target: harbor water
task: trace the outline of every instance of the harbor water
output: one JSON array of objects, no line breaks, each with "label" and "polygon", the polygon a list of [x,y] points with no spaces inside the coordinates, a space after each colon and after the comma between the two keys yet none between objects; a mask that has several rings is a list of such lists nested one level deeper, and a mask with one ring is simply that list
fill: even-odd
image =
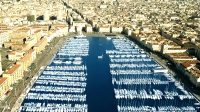
[{"label": "harbor water", "polygon": [[60,48],[52,62],[48,65],[29,91],[19,109],[20,112],[47,112],[51,111],[60,112],[127,112],[156,111],[158,112],[163,111],[198,112],[200,105],[193,95],[182,87],[168,72],[168,70],[160,65],[133,42],[124,37],[83,37],[81,38],[72,38],[65,42],[65,44]]}]

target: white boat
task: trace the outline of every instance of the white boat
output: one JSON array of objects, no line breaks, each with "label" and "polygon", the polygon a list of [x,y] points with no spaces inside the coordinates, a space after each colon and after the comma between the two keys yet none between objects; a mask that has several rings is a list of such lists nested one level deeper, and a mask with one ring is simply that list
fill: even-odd
[{"label": "white boat", "polygon": [[107,40],[111,40],[111,37],[107,37]]},{"label": "white boat", "polygon": [[102,59],[103,57],[103,55],[99,56],[98,55],[98,59]]},{"label": "white boat", "polygon": [[66,61],[65,64],[71,64],[73,62],[69,61]]},{"label": "white boat", "polygon": [[73,64],[78,65],[82,64],[82,61],[73,61]]},{"label": "white boat", "polygon": [[86,36],[82,34],[83,35],[80,35],[74,36],[78,38],[86,37]]},{"label": "white boat", "polygon": [[61,64],[63,62],[60,60],[54,60],[53,63],[57,64]]}]

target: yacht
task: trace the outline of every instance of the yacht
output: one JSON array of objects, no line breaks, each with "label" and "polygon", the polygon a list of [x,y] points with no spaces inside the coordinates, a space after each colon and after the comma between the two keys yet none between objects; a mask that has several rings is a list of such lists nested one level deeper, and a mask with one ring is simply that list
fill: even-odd
[{"label": "yacht", "polygon": [[103,55],[99,56],[98,55],[98,59],[102,59],[103,57]]},{"label": "yacht", "polygon": [[111,37],[107,37],[107,40],[111,40]]},{"label": "yacht", "polygon": [[82,64],[82,61],[76,60],[78,61],[73,61],[73,64],[78,65]]}]

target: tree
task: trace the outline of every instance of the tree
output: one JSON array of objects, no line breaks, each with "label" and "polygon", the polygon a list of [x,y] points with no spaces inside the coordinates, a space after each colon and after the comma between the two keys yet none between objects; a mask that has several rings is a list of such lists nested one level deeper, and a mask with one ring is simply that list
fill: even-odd
[{"label": "tree", "polygon": [[29,67],[30,70],[34,70],[36,68],[36,64],[34,63],[32,63]]},{"label": "tree", "polygon": [[35,21],[35,16],[33,15],[28,15],[27,18],[27,20],[31,22]]}]

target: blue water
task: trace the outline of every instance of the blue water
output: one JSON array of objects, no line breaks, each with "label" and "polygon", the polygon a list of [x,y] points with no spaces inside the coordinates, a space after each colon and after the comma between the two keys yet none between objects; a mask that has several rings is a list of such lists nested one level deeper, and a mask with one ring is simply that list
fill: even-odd
[{"label": "blue water", "polygon": [[[85,60],[88,70],[87,71],[88,75],[87,80],[88,78],[86,91],[87,95],[88,111],[91,112],[117,112],[117,110],[116,99],[115,99],[113,87],[111,77],[109,65],[109,58],[106,53],[106,50],[111,49],[113,49],[114,45],[113,47],[112,41],[108,41],[104,38],[99,38],[95,37],[93,38],[89,38],[90,47],[89,52],[89,56],[86,57]],[[98,56],[102,56],[103,54],[103,58],[102,59],[98,59]]]},{"label": "blue water", "polygon": [[[133,46],[137,46],[132,42],[127,39],[107,39],[103,37],[88,37],[82,40],[72,38],[69,42],[66,42],[56,55],[53,61],[60,60],[62,64],[55,63],[53,62],[48,65],[50,67],[61,66],[59,67],[70,66],[74,66],[85,67],[81,70],[49,70],[47,67],[44,71],[40,76],[22,103],[20,111],[24,112],[31,108],[37,109],[43,111],[42,109],[62,111],[68,107],[71,108],[75,108],[75,105],[81,106],[85,107],[85,111],[92,112],[118,112],[120,107],[126,106],[139,107],[144,106],[155,107],[158,111],[158,106],[170,106],[183,107],[190,106],[197,110],[197,105],[194,104],[198,102],[189,94],[193,98],[189,99],[180,100],[179,95],[187,95],[183,91],[176,86],[174,81],[163,73],[156,73],[156,74],[152,72],[148,74],[135,74],[132,72],[126,75],[121,74],[115,75],[111,73],[111,70],[117,71],[122,70],[149,70],[151,71],[161,65],[159,65],[145,53],[140,52],[140,48]],[[114,89],[120,89],[136,91],[138,93],[144,90],[149,94],[154,94],[154,90],[160,90],[163,94],[161,100],[155,99],[147,99],[139,97],[131,99],[129,98],[117,98]],[[52,98],[46,99],[40,95],[38,99],[30,98],[28,95],[32,96],[32,93],[50,95],[48,94],[61,95],[86,95],[86,99],[74,101],[68,101],[64,100],[67,96],[63,96],[61,100],[56,100]],[[123,79],[129,79],[133,82],[137,82],[136,79],[152,79],[157,80],[161,82],[166,82],[166,84],[153,84],[153,81],[149,84],[118,84],[117,81],[127,82]],[[138,61],[118,62],[114,62],[110,59],[144,59],[138,56],[141,54],[148,56],[144,58],[151,59],[150,61]],[[134,57],[125,58],[115,57],[109,57],[112,55],[116,55],[118,54],[107,53],[107,51],[111,51],[122,52],[119,56],[125,55],[129,52],[131,56],[136,56]],[[137,64],[139,65],[144,64],[146,65],[151,64],[157,66],[149,67],[121,67],[126,64]],[[179,93],[172,98],[174,99],[166,99],[164,91],[175,92]],[[83,90],[82,92],[74,92],[60,91],[60,87],[66,90],[69,88],[77,88]],[[81,56],[82,64],[77,65],[72,63],[68,64],[63,62],[69,61],[73,62],[77,57],[80,58]],[[88,54],[85,52],[87,55],[82,56],[80,52],[82,48],[86,50],[86,52],[88,48]],[[122,65],[118,68],[111,68],[109,64],[119,64]],[[70,55],[70,51],[76,51],[77,49],[80,51],[74,56]],[[74,75],[70,75],[71,72],[79,72],[79,74]],[[83,40],[86,44],[82,46],[78,41],[82,42]],[[50,74],[49,71],[58,72],[58,74]],[[69,83],[81,84],[83,86],[77,85],[70,85]],[[48,106],[48,104],[59,104],[56,106]],[[41,90],[36,89],[42,87],[47,89]],[[63,51],[67,51],[64,55],[60,55]],[[55,87],[55,89],[50,90],[48,87]],[[77,81],[76,79],[83,79],[85,80]],[[118,46],[117,42],[121,42]],[[87,41],[90,44],[87,46]],[[126,50],[131,51],[126,53]],[[119,47],[126,47],[126,49]],[[77,78],[75,79],[70,79],[72,78]],[[68,46],[72,45],[72,47]]]}]

